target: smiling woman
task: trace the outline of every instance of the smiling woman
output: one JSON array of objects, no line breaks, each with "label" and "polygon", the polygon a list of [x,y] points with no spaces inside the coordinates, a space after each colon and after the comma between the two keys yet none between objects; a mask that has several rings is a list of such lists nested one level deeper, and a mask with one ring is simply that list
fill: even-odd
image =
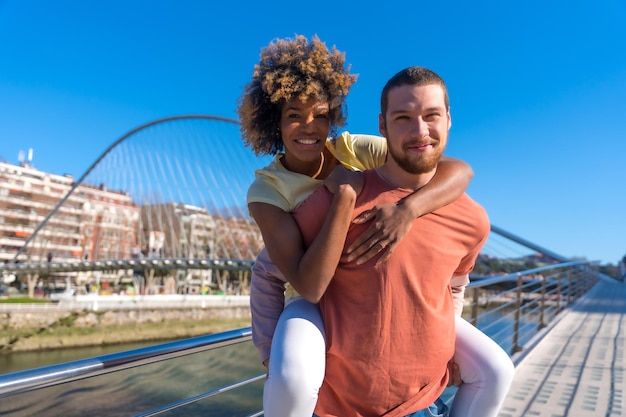
[{"label": "smiling woman", "polygon": [[305,175],[315,179],[325,172],[326,176],[339,162],[329,152],[329,158],[331,163],[325,164],[325,145],[329,130],[329,108],[327,103],[319,102],[312,100],[301,101],[300,99],[293,99],[288,101],[282,106],[281,113],[280,131],[285,149],[285,153],[281,161],[283,165],[287,170]]}]

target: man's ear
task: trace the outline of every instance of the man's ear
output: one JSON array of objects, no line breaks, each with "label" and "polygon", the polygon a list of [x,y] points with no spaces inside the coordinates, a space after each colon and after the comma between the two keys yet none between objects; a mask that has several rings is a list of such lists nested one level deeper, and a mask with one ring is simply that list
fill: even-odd
[{"label": "man's ear", "polygon": [[387,137],[386,130],[385,122],[384,118],[382,114],[379,114],[379,132],[383,137]]},{"label": "man's ear", "polygon": [[447,112],[448,125],[448,129],[449,131],[452,125],[451,117],[450,112],[450,111]]}]

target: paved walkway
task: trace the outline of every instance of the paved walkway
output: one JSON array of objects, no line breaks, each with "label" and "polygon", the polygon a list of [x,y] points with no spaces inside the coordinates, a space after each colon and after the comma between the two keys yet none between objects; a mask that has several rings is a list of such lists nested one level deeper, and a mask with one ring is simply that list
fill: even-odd
[{"label": "paved walkway", "polygon": [[624,378],[625,360],[624,356],[626,317],[626,284],[601,280],[585,295],[564,312],[559,321],[549,329],[541,339],[520,358],[512,386],[498,417],[609,417],[626,416],[626,384]]}]

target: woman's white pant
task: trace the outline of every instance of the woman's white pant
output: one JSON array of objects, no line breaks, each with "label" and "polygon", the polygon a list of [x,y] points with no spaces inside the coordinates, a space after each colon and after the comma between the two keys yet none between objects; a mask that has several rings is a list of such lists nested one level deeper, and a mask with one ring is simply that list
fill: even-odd
[{"label": "woman's white pant", "polygon": [[312,416],[318,397],[318,392],[324,378],[326,349],[324,325],[318,307],[302,298],[290,300],[281,314],[272,339],[268,376],[264,387],[263,400],[265,417],[293,417]]},{"label": "woman's white pant", "polygon": [[509,356],[495,341],[468,322],[460,317],[456,317],[455,324],[456,342],[454,360],[459,366],[463,384],[459,386],[451,406],[450,417],[459,417],[463,416],[472,417],[496,417],[508,391],[514,375],[514,366]]}]

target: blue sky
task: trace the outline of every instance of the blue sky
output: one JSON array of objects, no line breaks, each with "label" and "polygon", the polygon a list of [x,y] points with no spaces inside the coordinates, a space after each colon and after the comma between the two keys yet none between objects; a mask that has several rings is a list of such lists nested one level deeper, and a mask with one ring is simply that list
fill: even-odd
[{"label": "blue sky", "polygon": [[164,116],[198,113],[235,117],[236,101],[259,56],[259,49],[275,38],[317,34],[324,42],[346,52],[346,58],[359,78],[348,97],[348,131],[377,134],[378,101],[381,87],[392,74],[409,65],[425,65],[444,77],[450,91],[453,124],[447,154],[468,161],[476,173],[468,192],[487,209],[493,224],[562,255],[615,263],[626,253],[626,4],[623,0],[503,2],[499,1],[383,2],[368,6],[361,2],[218,2],[182,0],[162,1],[67,1],[0,0],[0,159],[17,164],[19,150],[33,149],[33,165],[42,170],[79,177],[110,143],[137,126]]}]

